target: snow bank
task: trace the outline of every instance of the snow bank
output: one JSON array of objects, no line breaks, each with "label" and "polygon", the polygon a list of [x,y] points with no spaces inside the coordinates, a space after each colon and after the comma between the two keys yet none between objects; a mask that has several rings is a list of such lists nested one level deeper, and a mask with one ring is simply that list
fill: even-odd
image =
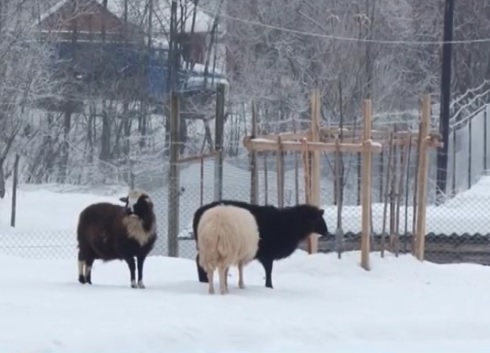
[{"label": "snow bank", "polygon": [[[334,254],[309,256],[299,251],[290,258],[275,264],[275,290],[263,287],[263,268],[255,261],[247,267],[247,291],[236,288],[237,269],[231,269],[230,292],[229,296],[208,296],[206,284],[197,282],[194,261],[174,258],[152,257],[147,260],[146,290],[136,291],[124,286],[127,275],[126,267],[119,263],[95,263],[97,275],[92,286],[82,286],[76,280],[76,267],[73,261],[24,260],[0,256],[0,266],[10,270],[0,272],[2,291],[0,298],[0,347],[11,353],[48,351],[52,353],[74,351],[196,352],[296,352],[323,353],[329,351],[351,353],[357,352],[398,353],[429,352],[434,353],[487,352],[490,345],[488,330],[490,323],[490,309],[488,302],[490,268],[476,265],[438,265],[418,262],[409,255],[382,259],[376,254],[372,255],[373,270],[368,273],[359,267],[360,253],[346,253],[340,262]],[[94,320],[93,312],[104,313]]]}]

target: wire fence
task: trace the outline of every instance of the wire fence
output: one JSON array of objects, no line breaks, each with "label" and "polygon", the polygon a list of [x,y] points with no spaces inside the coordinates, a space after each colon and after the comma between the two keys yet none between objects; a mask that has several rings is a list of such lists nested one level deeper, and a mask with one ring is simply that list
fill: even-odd
[{"label": "wire fence", "polygon": [[[457,123],[453,125],[449,141],[448,187],[455,193],[448,196],[443,205],[435,206],[437,165],[436,160],[437,149],[433,148],[429,151],[429,173],[426,239],[426,259],[438,262],[474,262],[490,264],[490,240],[489,236],[490,222],[486,215],[490,207],[490,177],[485,177],[490,154],[488,144],[490,109],[488,105],[466,120],[466,124]],[[373,156],[372,177],[372,224],[373,248],[379,247],[382,235],[387,235],[388,250],[410,251],[413,231],[414,197],[416,192],[417,158],[416,146],[409,147],[399,146],[390,153],[389,146],[385,144],[381,154]],[[159,238],[153,251],[153,255],[169,255],[168,218],[168,208],[177,207],[179,216],[177,245],[179,257],[192,258],[196,255],[196,247],[192,234],[192,220],[195,210],[203,204],[216,200],[215,159],[209,159],[202,162],[185,163],[180,165],[180,189],[177,194],[178,200],[169,200],[165,165],[159,174],[156,170],[149,172],[146,179],[142,177],[135,180],[135,186],[147,190],[154,201]],[[339,196],[335,186],[335,159],[333,154],[322,155],[321,187],[321,204],[326,208],[325,216],[332,238],[321,239],[320,250],[335,251],[336,247],[333,235],[340,224],[343,235],[342,250],[359,249],[359,236],[361,229],[360,187],[362,182],[359,177],[361,158],[356,154],[346,154],[342,156],[343,176],[341,223],[337,221]],[[49,231],[26,229],[25,225],[33,215],[21,216],[18,229],[0,229],[0,253],[18,256],[50,259],[76,257],[76,223],[80,210],[93,201],[87,196],[73,206],[55,205],[55,215],[44,223],[57,223],[57,215],[64,225]],[[223,175],[222,198],[250,201],[250,178],[248,155],[242,153],[237,157],[226,157],[223,163]],[[284,206],[305,202],[305,195],[303,167],[300,154],[291,153],[284,157]],[[272,154],[258,156],[258,203],[263,204],[277,204],[279,191],[276,170],[277,158]],[[114,187],[111,194],[100,197],[115,202],[126,189]],[[39,205],[30,207],[51,207],[49,201],[40,197]],[[2,206],[5,212],[0,211],[3,223],[7,223],[5,200]],[[22,207],[29,207],[20,201],[19,214],[23,214]]]}]

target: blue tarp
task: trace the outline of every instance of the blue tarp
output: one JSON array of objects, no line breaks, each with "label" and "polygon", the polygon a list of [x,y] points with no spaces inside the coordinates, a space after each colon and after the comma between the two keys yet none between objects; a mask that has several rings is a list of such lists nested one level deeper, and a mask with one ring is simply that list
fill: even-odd
[{"label": "blue tarp", "polygon": [[[142,76],[146,77],[147,89],[146,94],[158,100],[168,92],[167,81],[167,51],[163,49],[153,49],[149,52],[147,47],[139,47],[122,43],[105,42],[107,43],[81,42],[74,43],[68,42],[60,42],[55,45],[52,58],[54,68],[61,66],[65,68],[72,68],[83,77],[93,79],[101,78],[108,79],[118,79]],[[185,85],[189,78],[203,78],[203,73],[181,70],[177,77],[177,85],[179,89],[187,92],[192,91],[199,91],[205,88],[195,84],[204,80],[194,79],[192,86]],[[213,74],[209,72],[207,87],[211,83]],[[220,75],[215,75],[216,78],[225,78]],[[76,62],[72,61],[73,56],[77,58]]]}]

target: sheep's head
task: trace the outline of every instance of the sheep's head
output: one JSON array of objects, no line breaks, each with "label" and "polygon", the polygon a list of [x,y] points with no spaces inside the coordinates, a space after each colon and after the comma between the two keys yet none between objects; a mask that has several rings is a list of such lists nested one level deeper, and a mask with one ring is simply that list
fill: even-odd
[{"label": "sheep's head", "polygon": [[329,233],[327,225],[323,216],[324,216],[324,209],[318,209],[317,218],[316,217],[317,220],[315,224],[314,232],[322,236],[328,236]]},{"label": "sheep's head", "polygon": [[324,218],[324,209],[308,204],[304,204],[300,206],[296,206],[301,209],[300,213],[303,219],[307,220],[311,227],[312,232],[318,234],[322,236],[326,236],[329,234],[327,225]]},{"label": "sheep's head", "polygon": [[131,190],[126,197],[121,197],[119,200],[125,204],[126,210],[128,214],[135,214],[139,215],[145,212],[145,210],[149,208],[151,209],[153,208],[153,204],[148,194],[144,192],[137,190]]}]

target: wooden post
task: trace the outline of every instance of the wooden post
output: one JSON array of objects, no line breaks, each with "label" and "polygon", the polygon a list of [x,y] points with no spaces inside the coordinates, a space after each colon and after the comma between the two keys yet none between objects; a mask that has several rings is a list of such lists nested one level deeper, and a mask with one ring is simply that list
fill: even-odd
[{"label": "wooden post", "polygon": [[[320,176],[321,170],[320,159],[321,151],[312,151],[311,168],[310,193],[310,203],[316,206],[320,206],[321,199],[320,195],[321,191],[320,186]],[[311,102],[311,142],[320,142],[320,106],[321,108],[320,93],[316,88],[312,93]],[[310,254],[318,252],[318,235],[313,234],[308,237],[308,251]]]},{"label": "wooden post", "polygon": [[311,177],[310,168],[309,154],[307,145],[307,141],[305,138],[301,140],[302,146],[303,167],[304,173],[304,181],[305,199],[305,203],[310,203],[310,191],[311,191],[309,186]]},{"label": "wooden post", "polygon": [[224,119],[225,93],[225,88],[224,84],[218,84],[217,87],[216,108],[215,125],[215,150],[219,153],[217,153],[215,161],[214,176],[214,200],[221,200],[223,192],[223,141]]},{"label": "wooden post", "polygon": [[369,258],[370,248],[370,234],[371,230],[370,221],[371,199],[371,187],[372,183],[371,176],[371,167],[372,159],[371,144],[372,146],[371,135],[372,107],[372,103],[369,99],[364,101],[363,108],[364,125],[363,126],[363,142],[362,177],[362,186],[361,190],[362,196],[362,225],[361,248],[361,266],[366,270],[370,270],[370,262]]},{"label": "wooden post", "polygon": [[342,251],[342,245],[344,234],[343,235],[342,220],[343,194],[343,172],[341,172],[342,156],[340,152],[340,140],[338,136],[336,136],[335,141],[336,146],[335,157],[334,169],[335,177],[335,193],[337,196],[337,220],[335,236],[335,240],[337,255],[339,259],[341,259]]},{"label": "wooden post", "polygon": [[[382,227],[381,242],[381,257],[384,257],[384,252],[386,248],[386,232],[387,210],[389,193],[391,182],[391,178],[392,166],[394,150],[394,135],[393,131],[390,132],[389,145],[388,160],[386,180],[386,187],[384,196],[383,219]],[[382,179],[382,174],[381,177]]]},{"label": "wooden post", "polygon": [[284,207],[284,153],[282,149],[282,140],[280,136],[278,136],[277,141],[279,145],[279,150],[276,155],[276,163],[277,185],[277,201],[278,207]]},{"label": "wooden post", "polygon": [[267,205],[268,203],[268,170],[267,155],[265,152],[263,156],[264,175],[264,204]]},{"label": "wooden post", "polygon": [[16,154],[14,163],[13,178],[12,202],[11,207],[11,222],[10,222],[12,227],[15,227],[16,221],[16,202],[17,198],[18,176],[18,166],[20,158],[20,154]]},{"label": "wooden post", "polygon": [[178,160],[179,154],[179,141],[180,143],[179,125],[180,115],[179,98],[176,92],[172,91],[171,93],[170,110],[171,115],[170,120],[169,168],[168,185],[168,223],[167,234],[168,256],[173,257],[178,257],[178,243],[179,221],[179,164]]},{"label": "wooden post", "polygon": [[[250,180],[250,204],[258,204],[258,179],[257,156],[257,152],[253,149],[249,151],[251,179]],[[257,119],[255,103],[256,102],[252,101],[252,117],[251,138],[255,138],[257,134]]]},{"label": "wooden post", "polygon": [[[294,162],[295,174],[294,172],[295,178],[295,204],[298,205],[299,203],[299,169],[298,154],[294,152]],[[293,118],[292,124],[293,128],[293,132],[295,135],[297,131],[296,126],[296,120]]]},{"label": "wooden post", "polygon": [[200,205],[201,207],[203,206],[204,196],[203,198],[204,180],[204,156],[201,156],[200,161]]},{"label": "wooden post", "polygon": [[422,99],[422,118],[420,126],[419,151],[420,152],[417,180],[418,187],[417,194],[417,206],[418,204],[416,222],[417,223],[416,230],[416,255],[420,262],[424,260],[425,239],[426,227],[426,215],[427,193],[428,166],[427,153],[427,144],[428,132],[431,108],[431,103],[430,94],[425,94]]},{"label": "wooden post", "polygon": [[405,147],[401,149],[400,153],[402,154],[400,164],[399,184],[397,188],[398,195],[397,196],[395,228],[396,229],[396,233],[394,241],[394,245],[395,255],[398,256],[399,254],[399,246],[400,224],[400,210],[403,193],[404,195],[405,172],[408,168],[408,163],[410,147],[412,143],[412,134],[406,141]]}]

